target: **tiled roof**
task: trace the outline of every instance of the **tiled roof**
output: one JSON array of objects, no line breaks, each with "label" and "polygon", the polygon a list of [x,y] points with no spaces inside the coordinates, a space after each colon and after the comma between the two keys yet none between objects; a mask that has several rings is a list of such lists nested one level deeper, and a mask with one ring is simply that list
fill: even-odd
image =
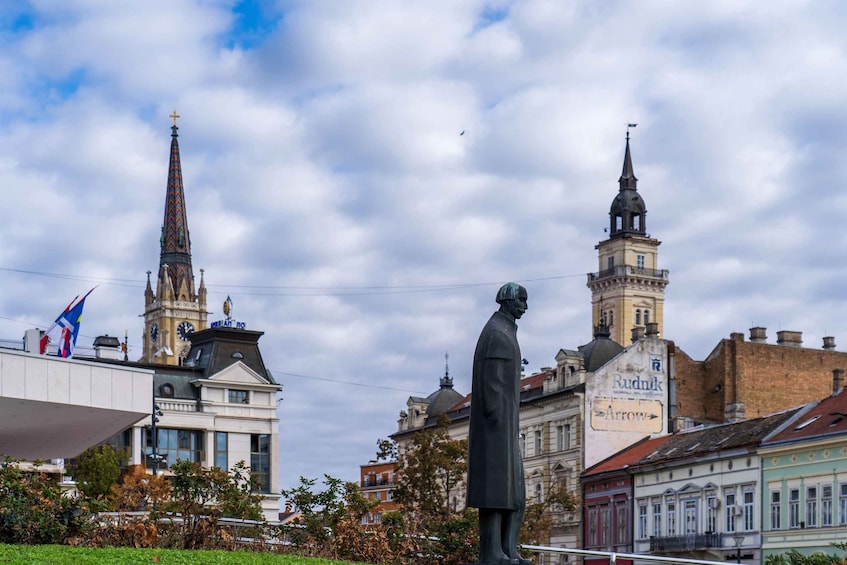
[{"label": "tiled roof", "polygon": [[786,443],[809,438],[847,433],[847,393],[843,392],[837,395],[825,398],[805,411],[790,425],[769,439],[765,444]]},{"label": "tiled roof", "polygon": [[653,438],[646,437],[629,447],[596,464],[585,471],[582,476],[586,478],[612,471],[624,469],[639,461],[648,454],[660,448],[671,436],[662,436]]},{"label": "tiled roof", "polygon": [[669,461],[757,445],[769,434],[796,415],[800,408],[797,408],[758,418],[732,423],[679,432],[669,437],[668,441],[635,463],[640,466]]}]

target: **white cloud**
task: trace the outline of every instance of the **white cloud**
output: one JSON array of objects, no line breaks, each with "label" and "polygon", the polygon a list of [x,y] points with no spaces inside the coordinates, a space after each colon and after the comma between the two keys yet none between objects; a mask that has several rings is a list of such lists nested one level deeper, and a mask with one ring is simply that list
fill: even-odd
[{"label": "white cloud", "polygon": [[[195,273],[204,267],[213,311],[231,293],[238,317],[265,333],[261,343],[266,362],[286,386],[281,404],[283,484],[290,487],[299,475],[356,478],[358,465],[372,458],[376,439],[391,434],[407,395],[436,389],[447,350],[457,390],[467,393],[473,344],[492,309],[496,287],[509,279],[529,279],[530,310],[521,323],[522,347],[532,370],[552,364],[557,349],[588,342],[591,330],[585,274],[598,268],[594,244],[603,239],[622,161],[626,123],[635,122],[631,148],[651,234],[662,241],[659,266],[670,269],[664,334],[696,358],[703,358],[720,338],[755,325],[804,331],[806,345],[818,348],[821,335],[843,335],[844,182],[842,162],[847,137],[842,111],[845,67],[842,6],[756,2],[599,4],[592,2],[283,2],[277,28],[255,49],[226,49],[234,19],[229,2],[33,2],[33,29],[6,30],[0,37],[0,180],[5,188],[0,269],[4,292],[0,300],[0,337],[15,339],[32,323],[47,324],[73,295],[87,291],[94,282],[17,272],[28,271],[105,279],[87,306],[83,338],[129,330],[134,353],[139,354],[145,271],[156,270],[170,139],[170,112],[177,110]],[[317,379],[357,382],[383,389],[334,384]]]}]

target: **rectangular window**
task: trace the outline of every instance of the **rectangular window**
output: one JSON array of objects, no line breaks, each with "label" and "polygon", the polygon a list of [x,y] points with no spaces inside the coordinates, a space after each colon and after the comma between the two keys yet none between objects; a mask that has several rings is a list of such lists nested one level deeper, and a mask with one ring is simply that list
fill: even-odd
[{"label": "rectangular window", "polygon": [[667,536],[676,536],[676,506],[675,502],[667,502]]},{"label": "rectangular window", "polygon": [[197,463],[203,463],[205,459],[204,444],[205,432],[197,430],[181,430],[158,427],[156,431],[157,443],[157,453],[159,457],[158,465],[154,465],[152,457],[153,450],[152,435],[147,428],[142,428],[142,442],[145,447],[145,457],[148,469],[163,470],[168,468],[179,460],[190,461]]},{"label": "rectangular window", "polygon": [[251,434],[251,461],[250,465],[251,473],[251,479],[255,478],[257,484],[254,485],[254,491],[261,493],[270,493],[271,480],[270,434]]},{"label": "rectangular window", "polygon": [[519,447],[522,458],[526,458],[527,454],[526,445],[526,434],[522,433],[519,436]]},{"label": "rectangular window", "polygon": [[556,446],[558,451],[564,450],[564,425],[559,425],[556,429],[556,434],[557,442]]},{"label": "rectangular window", "polygon": [[542,452],[542,432],[539,430],[534,431],[535,455],[540,455]]},{"label": "rectangular window", "polygon": [[601,507],[601,518],[600,541],[601,546],[605,547],[608,545],[610,537],[610,510],[608,506]]},{"label": "rectangular window", "polygon": [[647,517],[648,510],[646,501],[639,504],[638,517],[638,539],[647,539],[648,537],[647,529],[648,523],[648,515]]},{"label": "rectangular window", "polygon": [[697,500],[691,499],[684,501],[684,530],[685,534],[696,534],[698,531],[698,515]]},{"label": "rectangular window", "polygon": [[228,403],[245,404],[249,404],[249,391],[243,390],[236,390],[230,389],[228,392]]},{"label": "rectangular window", "polygon": [[777,530],[781,529],[781,492],[777,490],[778,491],[771,491],[770,522],[770,526],[771,530]]},{"label": "rectangular window", "polygon": [[806,527],[817,527],[818,494],[818,490],[816,486],[807,488],[806,499]]},{"label": "rectangular window", "polygon": [[825,485],[821,487],[821,527],[829,527],[833,525],[833,501],[832,496],[833,492],[832,485]]},{"label": "rectangular window", "polygon": [[627,505],[623,504],[618,504],[616,507],[616,529],[617,533],[616,544],[626,544],[628,540],[627,532],[628,530],[628,516]]},{"label": "rectangular window", "polygon": [[571,449],[571,425],[567,423],[564,427],[564,449]]},{"label": "rectangular window", "polygon": [[214,464],[214,466],[224,470],[228,470],[228,436],[227,432],[215,432]]},{"label": "rectangular window", "polygon": [[790,489],[789,494],[789,528],[795,529],[800,527],[800,493],[799,489]]},{"label": "rectangular window", "polygon": [[707,520],[706,529],[707,533],[717,533],[717,526],[718,504],[716,494],[709,493],[706,498],[707,508]]},{"label": "rectangular window", "polygon": [[839,483],[839,525],[847,525],[847,483]]},{"label": "rectangular window", "polygon": [[725,532],[731,533],[736,531],[736,513],[738,509],[736,505],[736,495],[733,493],[727,493],[725,496]]},{"label": "rectangular window", "polygon": [[662,536],[662,508],[660,503],[653,502],[653,512],[653,536],[658,537]]},{"label": "rectangular window", "polygon": [[645,269],[645,256],[643,255],[637,255],[637,267],[640,271]]},{"label": "rectangular window", "polygon": [[743,525],[744,531],[754,531],[754,492],[751,490],[745,490],[743,493]]},{"label": "rectangular window", "polygon": [[613,255],[607,258],[607,267],[610,271],[611,270],[613,269],[615,264]]},{"label": "rectangular window", "polygon": [[598,511],[596,508],[589,510],[589,522],[588,526],[589,534],[589,542],[590,546],[597,546],[598,539],[597,538],[597,531]]}]

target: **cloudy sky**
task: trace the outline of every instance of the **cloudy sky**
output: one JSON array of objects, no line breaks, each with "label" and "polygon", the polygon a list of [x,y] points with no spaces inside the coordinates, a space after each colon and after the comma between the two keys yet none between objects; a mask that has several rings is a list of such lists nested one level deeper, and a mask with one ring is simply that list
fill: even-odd
[{"label": "cloudy sky", "polygon": [[234,316],[265,334],[260,343],[267,365],[285,388],[280,406],[281,486],[293,486],[299,476],[352,478],[374,454],[377,440],[395,431],[397,416],[409,395],[435,391],[447,353],[457,390],[468,392],[472,350],[500,283],[518,279],[528,288],[530,310],[521,321],[519,336],[531,372],[552,364],[559,347],[573,348],[592,339],[586,273],[598,270],[595,246],[603,238],[622,163],[627,122],[633,122],[632,151],[640,191],[648,206],[647,229],[662,245],[659,266],[670,270],[664,334],[696,359],[703,359],[722,337],[764,325],[772,342],[778,329],[803,330],[805,346],[819,348],[825,334],[847,348],[845,305],[847,149],[847,5],[841,2],[507,1],[322,1],[150,0],[140,2],[33,0],[0,7],[0,181],[4,198],[0,237],[0,338],[18,340],[29,326],[46,327],[72,297],[100,284],[87,303],[80,346],[100,334],[129,335],[132,356],[141,356],[144,273],[158,267],[172,111],[177,111],[195,274],[205,268],[213,320],[228,293],[234,301]]}]

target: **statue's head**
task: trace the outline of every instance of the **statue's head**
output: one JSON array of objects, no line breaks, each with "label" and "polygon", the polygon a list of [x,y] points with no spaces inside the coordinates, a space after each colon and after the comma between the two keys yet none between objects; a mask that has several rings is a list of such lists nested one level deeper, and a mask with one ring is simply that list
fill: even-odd
[{"label": "statue's head", "polygon": [[496,298],[496,302],[501,306],[501,310],[511,315],[518,320],[528,308],[527,303],[528,294],[525,288],[517,283],[510,282],[503,285],[498,291]]}]

